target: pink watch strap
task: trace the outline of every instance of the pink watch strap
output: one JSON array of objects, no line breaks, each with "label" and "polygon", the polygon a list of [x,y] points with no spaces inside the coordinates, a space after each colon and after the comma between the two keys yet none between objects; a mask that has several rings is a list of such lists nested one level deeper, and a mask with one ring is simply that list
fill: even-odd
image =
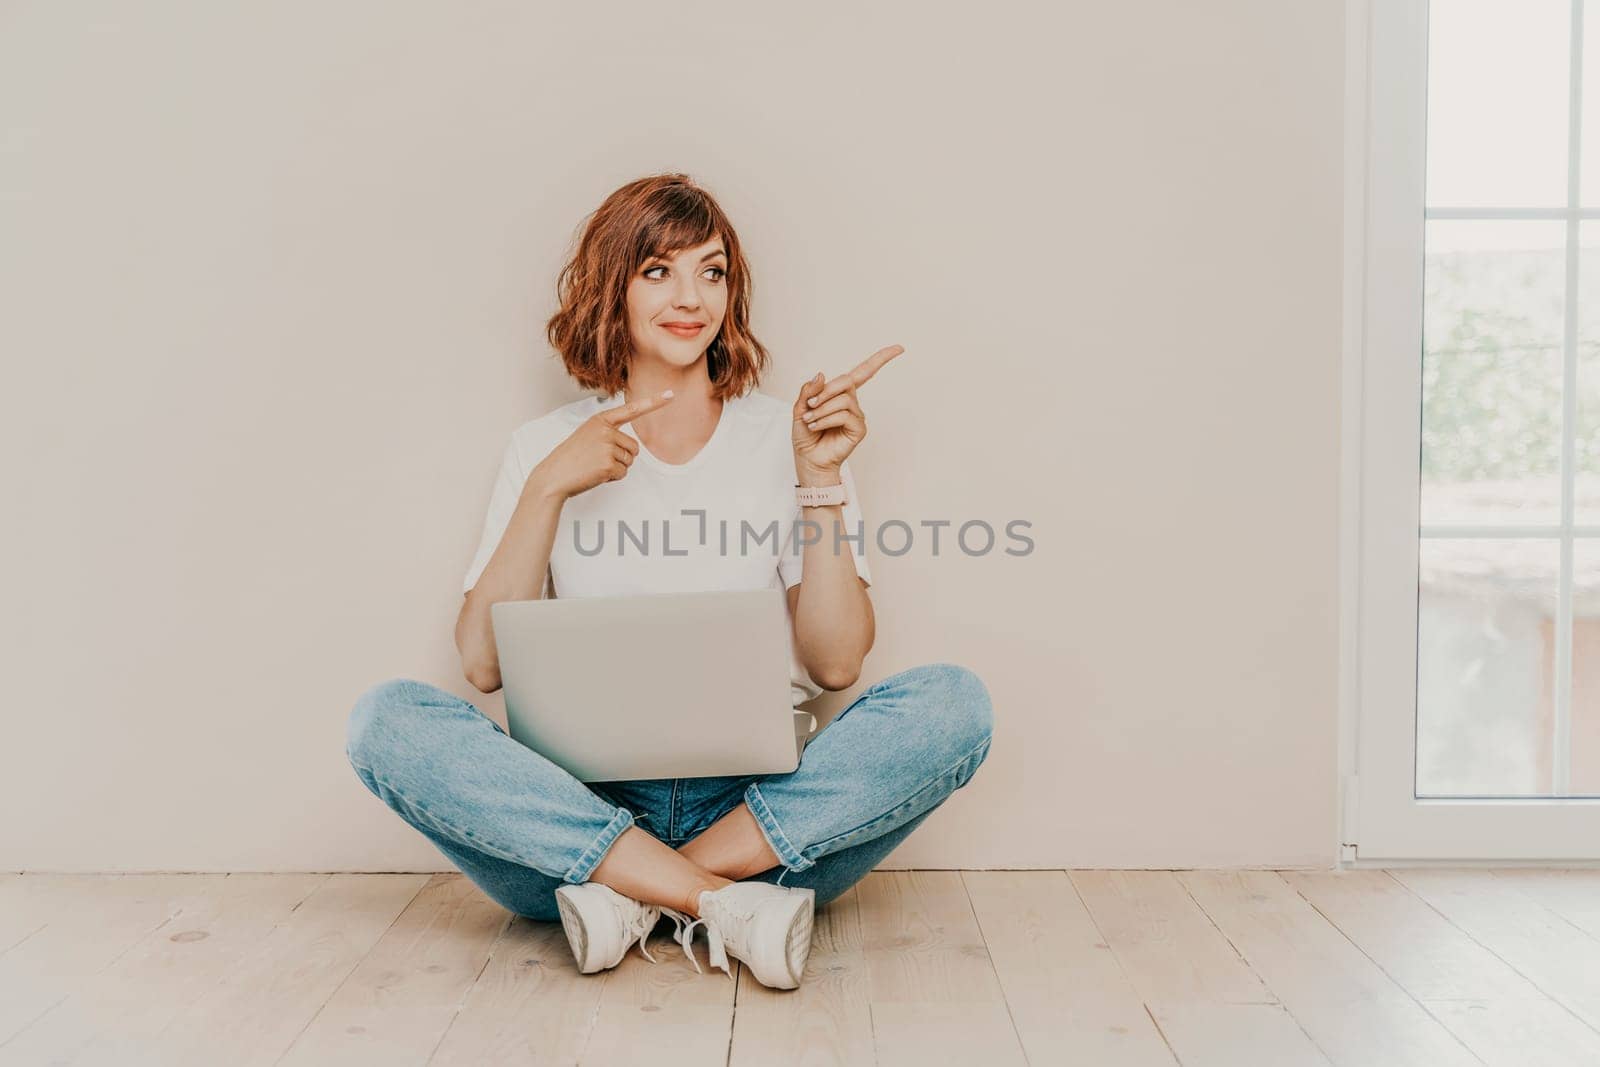
[{"label": "pink watch strap", "polygon": [[803,486],[796,483],[795,490],[798,503],[802,506],[824,506],[846,503],[845,485],[841,484],[827,486]]}]

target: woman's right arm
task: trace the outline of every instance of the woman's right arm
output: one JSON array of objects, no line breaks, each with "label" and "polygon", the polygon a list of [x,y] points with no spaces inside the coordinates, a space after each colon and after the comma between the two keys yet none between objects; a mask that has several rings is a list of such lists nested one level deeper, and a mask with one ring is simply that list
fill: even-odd
[{"label": "woman's right arm", "polygon": [[455,639],[466,678],[480,691],[489,694],[502,686],[492,625],[490,606],[496,602],[540,599],[561,513],[568,495],[553,486],[537,468],[529,476],[505,532],[473,589],[467,594],[456,623]]},{"label": "woman's right arm", "polygon": [[461,608],[454,634],[466,678],[481,692],[490,693],[501,687],[498,653],[492,629],[491,605],[497,602],[540,599],[564,501],[602,483],[624,478],[640,448],[638,442],[619,428],[628,422],[663,406],[673,397],[670,390],[653,397],[640,399],[594,414],[554,449],[528,475],[515,508],[500,541]]}]

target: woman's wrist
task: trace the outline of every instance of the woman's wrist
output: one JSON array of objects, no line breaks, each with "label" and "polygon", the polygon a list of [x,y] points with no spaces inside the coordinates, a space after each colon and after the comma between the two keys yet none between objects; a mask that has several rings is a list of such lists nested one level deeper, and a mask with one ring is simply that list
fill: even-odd
[{"label": "woman's wrist", "polygon": [[522,496],[539,502],[563,504],[570,494],[551,483],[537,467],[529,476],[525,482]]},{"label": "woman's wrist", "polygon": [[839,467],[819,467],[796,460],[796,474],[798,484],[802,486],[823,487],[843,484]]}]

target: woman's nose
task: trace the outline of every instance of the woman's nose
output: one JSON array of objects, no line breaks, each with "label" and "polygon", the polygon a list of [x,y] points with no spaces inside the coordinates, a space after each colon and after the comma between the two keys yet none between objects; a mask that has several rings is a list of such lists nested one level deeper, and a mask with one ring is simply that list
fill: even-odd
[{"label": "woman's nose", "polygon": [[675,294],[675,306],[686,308],[693,308],[699,305],[698,289],[693,279],[680,279],[677,284]]}]

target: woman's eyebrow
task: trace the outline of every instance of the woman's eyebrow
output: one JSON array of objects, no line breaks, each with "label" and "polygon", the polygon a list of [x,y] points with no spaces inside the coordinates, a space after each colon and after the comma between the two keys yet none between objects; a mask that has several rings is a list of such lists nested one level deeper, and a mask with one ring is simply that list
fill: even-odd
[{"label": "woman's eyebrow", "polygon": [[[719,248],[702,257],[701,262],[703,263],[718,256],[726,256],[726,252],[723,249]],[[659,260],[663,262],[668,262],[667,257],[661,254],[655,254],[648,258],[652,261]]]}]

